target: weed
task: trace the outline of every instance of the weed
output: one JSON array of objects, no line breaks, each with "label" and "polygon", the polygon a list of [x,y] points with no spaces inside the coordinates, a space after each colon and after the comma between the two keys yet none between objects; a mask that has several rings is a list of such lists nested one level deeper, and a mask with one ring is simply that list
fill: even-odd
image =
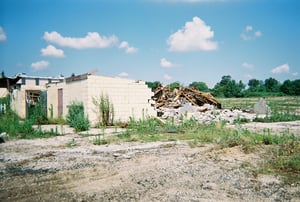
[{"label": "weed", "polygon": [[110,142],[108,140],[104,138],[104,134],[99,134],[101,135],[96,136],[95,140],[93,142],[94,145],[102,145],[107,144]]},{"label": "weed", "polygon": [[114,107],[111,101],[110,100],[108,95],[105,95],[104,97],[103,93],[99,98],[93,98],[93,103],[96,107],[96,111],[98,118],[98,125],[101,126],[106,126],[113,125],[114,117]]},{"label": "weed", "polygon": [[85,131],[89,129],[89,122],[88,118],[84,116],[84,107],[82,103],[79,103],[73,102],[68,107],[67,122],[70,126],[74,128],[76,132]]}]

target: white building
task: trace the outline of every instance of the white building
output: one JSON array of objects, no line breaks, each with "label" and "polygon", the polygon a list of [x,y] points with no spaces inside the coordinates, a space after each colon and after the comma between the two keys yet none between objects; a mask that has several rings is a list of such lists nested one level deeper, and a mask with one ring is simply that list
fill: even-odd
[{"label": "white building", "polygon": [[93,103],[93,98],[98,99],[101,95],[108,96],[114,108],[114,121],[128,121],[130,117],[137,119],[143,118],[147,116],[155,116],[156,112],[149,102],[150,102],[153,93],[150,88],[146,85],[144,81],[138,81],[129,79],[100,76],[88,74],[82,74],[84,75],[73,76],[65,79],[65,81],[60,83],[51,83],[47,84],[47,108],[52,111],[48,111],[48,116],[52,115],[53,118],[61,116],[66,117],[68,110],[68,106],[73,102],[82,102],[84,106],[85,112],[92,126],[95,126],[98,122],[96,107]]},{"label": "white building", "polygon": [[41,92],[45,92],[46,94],[47,87],[46,89],[46,84],[54,82],[62,82],[64,79],[64,77],[49,77],[33,76],[29,76],[25,74],[18,74],[17,73],[16,78],[20,78],[19,79],[10,90],[11,94],[11,109],[14,110],[22,119],[28,118],[29,113],[29,109],[39,102]]}]

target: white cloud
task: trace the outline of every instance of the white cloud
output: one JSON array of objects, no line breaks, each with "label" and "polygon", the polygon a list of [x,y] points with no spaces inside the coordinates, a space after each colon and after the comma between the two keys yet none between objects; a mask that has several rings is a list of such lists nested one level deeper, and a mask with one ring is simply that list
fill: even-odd
[{"label": "white cloud", "polygon": [[172,78],[170,75],[166,74],[164,74],[163,77],[165,80],[171,80]]},{"label": "white cloud", "polygon": [[292,75],[294,76],[298,76],[298,72],[293,72]]},{"label": "white cloud", "polygon": [[6,41],[7,37],[5,32],[3,28],[0,26],[0,43],[2,41]]},{"label": "white cloud", "polygon": [[288,64],[284,64],[282,65],[277,67],[271,70],[272,73],[274,74],[289,73],[289,71],[290,69]]},{"label": "white cloud", "polygon": [[165,68],[169,68],[174,66],[174,64],[173,64],[165,58],[161,58],[160,62],[160,66]]},{"label": "white cloud", "polygon": [[242,65],[243,68],[248,69],[253,69],[254,66],[252,65],[254,64],[250,64],[246,62],[245,61]]},{"label": "white cloud", "polygon": [[254,34],[255,37],[261,37],[262,36],[262,32],[260,31],[256,31]]},{"label": "white cloud", "polygon": [[70,37],[64,37],[59,33],[55,31],[52,32],[45,32],[43,38],[47,41],[51,43],[53,43],[63,47],[75,48],[76,49],[97,48],[106,48],[111,46],[118,42],[118,38],[114,35],[109,37],[101,36],[99,33],[95,32],[88,32],[86,36],[82,38]]},{"label": "white cloud", "polygon": [[125,52],[128,53],[134,53],[138,51],[138,49],[129,45],[130,44],[126,41],[123,41],[119,46],[120,49],[125,49]]},{"label": "white cloud", "polygon": [[41,49],[41,55],[44,56],[60,57],[65,57],[64,52],[63,50],[59,49],[58,49],[52,45],[49,45],[45,48]]},{"label": "white cloud", "polygon": [[249,40],[253,40],[262,36],[262,32],[258,30],[256,32],[253,28],[253,26],[249,25],[247,25],[242,32],[240,36],[241,36],[242,39],[246,41]]},{"label": "white cloud", "polygon": [[192,51],[201,50],[205,51],[216,50],[218,47],[218,43],[210,40],[214,37],[214,33],[209,26],[206,25],[205,22],[198,17],[194,17],[192,21],[190,22],[186,22],[184,28],[181,29],[169,36],[167,43],[169,46],[169,50],[172,51]]},{"label": "white cloud", "polygon": [[42,60],[42,61],[35,62],[31,64],[31,69],[32,67],[33,71],[39,71],[43,70],[47,68],[49,64],[49,62],[47,61]]},{"label": "white cloud", "polygon": [[120,77],[128,77],[130,75],[126,72],[122,72],[117,75]]}]

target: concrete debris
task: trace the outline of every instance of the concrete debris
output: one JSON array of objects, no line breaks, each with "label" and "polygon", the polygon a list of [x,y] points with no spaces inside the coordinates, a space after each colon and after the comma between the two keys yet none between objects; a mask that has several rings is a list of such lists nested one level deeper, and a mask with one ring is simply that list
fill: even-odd
[{"label": "concrete debris", "polygon": [[271,113],[270,107],[267,104],[265,99],[261,98],[260,98],[258,102],[254,105],[254,112],[257,114],[261,114],[266,115]]},{"label": "concrete debris", "polygon": [[[193,118],[200,123],[207,124],[224,121],[229,124],[233,124],[237,120],[243,120],[251,121],[258,116],[262,118],[266,115],[265,110],[269,110],[264,101],[260,101],[255,110],[251,109],[221,109],[221,104],[209,93],[199,91],[193,88],[180,87],[179,89],[175,88],[172,92],[168,86],[164,87],[159,87],[154,91],[154,95],[152,98],[154,102],[152,105],[156,108],[157,114],[162,119],[166,119],[171,118],[178,122],[181,120]],[[256,109],[259,113],[254,113]]]},{"label": "concrete debris", "polygon": [[252,121],[257,115],[253,113],[249,113],[239,109],[217,109],[214,105],[206,104],[202,105],[204,106],[193,106],[191,103],[187,103],[183,105],[183,106],[176,109],[164,108],[160,108],[159,110],[162,114],[161,118],[164,119],[172,118],[176,121],[193,118],[199,122],[200,123],[207,124],[224,121],[229,124],[233,124],[235,120],[245,120]]}]

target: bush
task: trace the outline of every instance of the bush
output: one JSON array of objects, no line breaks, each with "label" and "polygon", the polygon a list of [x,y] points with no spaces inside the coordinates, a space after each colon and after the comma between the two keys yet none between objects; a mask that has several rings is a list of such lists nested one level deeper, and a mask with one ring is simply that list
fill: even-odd
[{"label": "bush", "polygon": [[74,128],[76,132],[88,130],[90,126],[88,118],[84,116],[84,107],[82,103],[78,103],[74,102],[72,104],[68,106],[67,122],[70,126]]},{"label": "bush", "polygon": [[106,126],[113,125],[114,117],[114,107],[110,100],[108,95],[105,95],[104,97],[103,93],[99,98],[93,98],[93,102],[96,107],[96,111],[98,118],[98,125],[101,126]]}]

